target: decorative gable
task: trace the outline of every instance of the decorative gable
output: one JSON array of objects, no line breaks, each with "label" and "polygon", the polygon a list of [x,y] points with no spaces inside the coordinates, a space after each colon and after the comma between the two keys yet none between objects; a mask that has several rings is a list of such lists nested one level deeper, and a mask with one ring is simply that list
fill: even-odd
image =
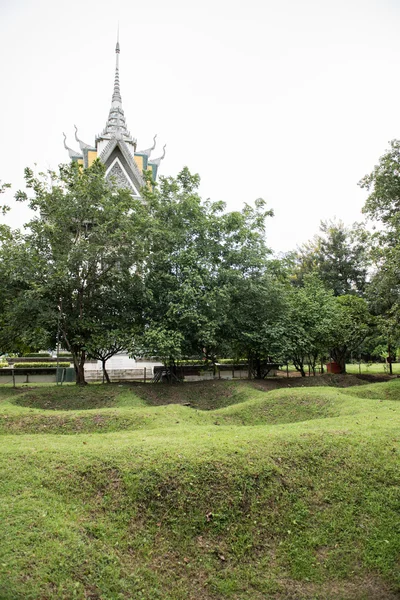
[{"label": "decorative gable", "polygon": [[112,178],[118,188],[126,188],[130,190],[135,197],[140,197],[139,192],[133,184],[125,169],[117,156],[106,171],[106,176],[109,180]]}]

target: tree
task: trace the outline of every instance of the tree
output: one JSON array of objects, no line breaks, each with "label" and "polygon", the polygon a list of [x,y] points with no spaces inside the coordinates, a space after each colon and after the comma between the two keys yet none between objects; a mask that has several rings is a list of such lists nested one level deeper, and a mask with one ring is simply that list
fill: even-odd
[{"label": "tree", "polygon": [[[25,288],[18,296],[18,305],[22,306],[28,299],[38,308],[29,328],[40,327],[54,332],[58,328],[63,344],[72,354],[78,384],[85,384],[84,369],[88,345],[92,340],[93,335],[106,330],[110,304],[121,304],[118,299],[127,287],[138,294],[142,293],[142,286],[134,283],[140,281],[139,267],[143,262],[146,255],[144,240],[146,227],[146,211],[141,201],[133,198],[128,190],[120,189],[105,179],[105,167],[97,160],[89,169],[83,169],[75,163],[60,166],[58,173],[51,172],[37,176],[29,169],[24,170],[27,188],[33,192],[29,198],[27,192],[17,192],[16,200],[26,202],[35,213],[34,217],[27,225],[28,230],[20,244],[22,252],[29,256],[30,269],[24,273],[21,263],[14,270],[24,281]],[[112,325],[115,330],[118,313]]]},{"label": "tree", "polygon": [[93,333],[86,347],[87,357],[101,361],[102,364],[103,382],[111,383],[110,378],[106,369],[106,362],[115,355],[122,351],[126,351],[132,343],[132,337],[129,332],[122,330],[104,330],[102,327],[99,332]]},{"label": "tree", "polygon": [[248,358],[249,364],[249,370],[258,379],[265,377],[269,369],[268,364],[282,359],[286,349],[285,338],[285,320],[287,309],[287,292],[285,287],[274,277],[267,273],[242,279],[235,284],[235,288],[231,290],[231,297],[229,307],[229,321],[227,332],[236,356]]},{"label": "tree", "polygon": [[[53,318],[44,302],[32,291],[29,281],[35,281],[36,263],[26,244],[21,233],[4,226],[0,231],[0,277],[2,284],[0,288],[0,353],[22,353],[52,346],[50,322]],[[40,322],[37,318],[39,314],[43,317]],[[46,327],[42,326],[46,320]],[[54,333],[53,342],[56,338]]]},{"label": "tree", "polygon": [[334,326],[329,339],[331,350],[331,355],[333,359],[340,367],[341,373],[346,373],[346,359],[361,346],[364,341],[371,332],[374,323],[374,319],[369,310],[368,305],[365,299],[350,295],[346,295],[335,298],[333,321]]},{"label": "tree", "polygon": [[288,307],[285,330],[285,338],[287,342],[286,352],[287,356],[293,363],[296,369],[305,377],[305,366],[308,362],[315,376],[317,360],[323,358],[329,350],[329,341],[336,326],[334,319],[334,299],[332,291],[328,290],[316,275],[309,275],[305,277],[303,287],[293,287],[288,294]]},{"label": "tree", "polygon": [[342,221],[334,221],[321,221],[320,228],[321,235],[315,236],[313,240],[299,248],[296,258],[295,277],[298,283],[302,284],[305,275],[315,273],[327,288],[331,289],[335,296],[350,294],[364,295],[365,290],[368,261],[367,260],[367,244],[368,234],[362,226],[356,223],[350,228],[346,227]]},{"label": "tree", "polygon": [[367,174],[359,183],[360,187],[368,191],[369,195],[364,206],[363,211],[373,220],[382,222],[385,228],[378,233],[380,240],[390,246],[394,246],[398,245],[398,238],[397,234],[400,224],[400,140],[392,140],[388,151],[379,159],[379,163],[375,166],[371,173]]},{"label": "tree", "polygon": [[[229,344],[227,334],[230,317],[232,293],[242,280],[263,273],[269,252],[265,245],[264,232],[265,219],[273,213],[265,209],[265,201],[257,200],[254,207],[245,205],[242,211],[226,212],[224,202],[203,201],[198,194],[199,176],[191,174],[186,167],[176,178],[161,178],[159,185],[145,188],[143,194],[148,214],[150,247],[143,271],[143,279],[146,292],[145,320],[147,325],[145,345],[150,343],[153,353],[173,362],[182,357],[200,356],[214,362]],[[174,341],[168,344],[168,338]]]},{"label": "tree", "polygon": [[372,221],[380,223],[380,227],[375,229],[371,254],[374,268],[371,279],[371,289],[368,296],[374,314],[379,316],[380,330],[386,339],[390,368],[392,373],[391,360],[394,353],[393,348],[399,338],[400,288],[400,140],[392,140],[388,149],[371,172],[362,179],[359,184],[361,188],[365,189],[369,192],[363,211]]}]

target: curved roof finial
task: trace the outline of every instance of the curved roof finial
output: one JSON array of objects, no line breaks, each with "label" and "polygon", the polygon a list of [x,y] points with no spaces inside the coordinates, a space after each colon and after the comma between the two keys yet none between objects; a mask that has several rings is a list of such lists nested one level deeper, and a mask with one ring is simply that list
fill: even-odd
[{"label": "curved roof finial", "polygon": [[78,129],[76,125],[74,125],[75,131],[75,138],[76,140],[79,144],[81,152],[83,152],[84,149],[89,149],[94,150],[95,148],[91,145],[87,144],[78,138]]},{"label": "curved roof finial", "polygon": [[153,143],[152,147],[145,150],[142,150],[137,153],[139,154],[143,154],[147,156],[148,157],[150,157],[151,153],[155,148],[156,146],[156,142],[157,134],[155,134],[153,138]]},{"label": "curved roof finial", "polygon": [[149,164],[155,165],[159,166],[161,162],[164,158],[166,153],[165,149],[166,147],[166,143],[163,147],[163,152],[162,156],[156,159],[149,161]]},{"label": "curved roof finial", "polygon": [[63,131],[64,141],[64,146],[67,151],[68,151],[70,159],[76,159],[83,158],[83,155],[67,146],[66,141],[66,135]]}]

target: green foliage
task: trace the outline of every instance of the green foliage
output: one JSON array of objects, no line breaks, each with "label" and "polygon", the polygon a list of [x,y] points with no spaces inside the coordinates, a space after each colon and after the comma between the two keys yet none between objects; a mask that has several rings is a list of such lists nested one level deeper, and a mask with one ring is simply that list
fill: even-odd
[{"label": "green foliage", "polygon": [[268,274],[260,276],[252,276],[236,281],[230,292],[231,300],[229,311],[229,320],[226,327],[227,333],[232,341],[232,345],[237,356],[246,356],[252,370],[257,378],[261,378],[266,374],[263,365],[268,362],[273,362],[273,358],[282,356],[285,348],[285,320],[287,308],[287,290],[275,277]]},{"label": "green foliage", "polygon": [[[37,333],[42,328],[53,335],[59,330],[63,345],[72,353],[78,383],[84,383],[84,366],[88,345],[95,333],[106,331],[122,316],[125,327],[129,315],[131,326],[141,315],[139,296],[143,293],[142,282],[135,271],[146,256],[143,233],[146,226],[146,211],[141,202],[130,195],[129,191],[115,188],[105,179],[105,167],[97,160],[90,168],[82,170],[77,164],[61,165],[58,172],[36,177],[30,169],[25,170],[26,186],[33,194],[29,198],[26,192],[18,192],[15,199],[26,202],[36,215],[28,224],[28,233],[17,243],[17,262],[12,265],[13,270],[24,283],[26,289],[20,292],[15,309],[14,326],[25,325],[28,331]],[[24,255],[28,257],[28,270],[24,269]]]},{"label": "green foliage", "polygon": [[322,281],[326,288],[332,291],[335,296],[350,294],[363,294],[365,290],[368,262],[368,233],[361,225],[356,223],[350,228],[346,227],[342,221],[321,221],[320,228],[320,235],[315,236],[312,241],[300,247],[292,256],[296,284],[302,284],[304,277],[308,274],[315,274]]},{"label": "green foliage", "polygon": [[400,174],[399,170],[400,158],[400,140],[391,140],[389,148],[372,171],[361,180],[360,186],[370,192],[363,210],[372,221],[380,222],[380,226],[375,228],[372,255],[374,262],[374,271],[372,275],[369,296],[371,307],[375,314],[381,317],[379,324],[382,336],[387,348],[387,355],[393,356],[395,347],[399,344],[400,332],[399,309],[400,305],[399,286],[400,282],[398,265],[400,256],[400,231],[399,206]]},{"label": "green foliage", "polygon": [[28,358],[42,358],[51,357],[50,353],[40,352],[42,353],[24,353],[24,355],[23,356]]},{"label": "green foliage", "polygon": [[333,295],[315,275],[304,277],[303,287],[293,287],[288,294],[288,308],[286,319],[285,347],[284,351],[287,358],[292,361],[296,369],[305,377],[305,363],[309,364],[315,374],[318,359],[322,358],[327,354],[332,334],[336,328],[335,300]]},{"label": "green foliage", "polygon": [[[11,187],[11,184],[7,183],[2,183],[0,179],[0,194],[5,193],[5,191]],[[0,206],[0,211],[3,216],[7,213],[10,209],[8,205],[2,205],[4,206]],[[0,225],[0,232],[2,229],[4,233],[8,228],[4,225]]]},{"label": "green foliage", "polygon": [[8,367],[9,366],[7,362],[4,362],[0,361],[0,368]]},{"label": "green foliage", "polygon": [[[110,379],[106,369],[106,362],[113,356],[120,352],[124,351],[133,346],[132,342],[133,334],[129,332],[129,325],[132,324],[131,315],[120,313],[115,314],[115,305],[113,315],[105,315],[100,327],[93,328],[92,333],[86,347],[87,357],[90,359],[100,360],[102,363],[103,374],[108,383],[110,383]],[[113,328],[113,325],[119,325],[121,329]],[[126,330],[122,329],[125,324]]]},{"label": "green foliage", "polygon": [[184,341],[183,335],[179,331],[175,331],[172,329],[168,330],[153,323],[153,324],[145,333],[142,340],[142,347],[140,354],[147,356],[157,355],[161,359],[164,364],[168,365],[173,364],[180,360],[182,356],[182,348]]},{"label": "green foliage", "polygon": [[[56,363],[42,362],[17,362],[19,363],[14,363],[13,367],[16,369],[39,368],[56,368],[57,364]],[[59,361],[58,366],[63,368],[66,367],[70,367],[71,362],[60,362]]]},{"label": "green foliage", "polygon": [[334,361],[339,364],[343,373],[346,371],[346,360],[354,352],[358,349],[370,333],[375,321],[369,310],[366,300],[355,296],[348,295],[336,298],[334,314],[334,327],[330,335],[331,355]]},{"label": "green foliage", "polygon": [[231,305],[232,292],[240,282],[251,275],[263,272],[269,252],[264,241],[265,221],[272,213],[262,200],[256,200],[254,208],[246,205],[241,212],[225,212],[225,205],[221,202],[202,201],[198,194],[199,176],[190,174],[186,167],[176,178],[162,178],[158,187],[143,190],[148,215],[150,246],[144,274],[144,285],[146,290],[145,319],[148,324],[142,344],[148,353],[162,356],[164,361],[175,361],[185,356],[202,355],[213,362],[218,355],[224,354],[229,341],[227,337],[227,327]]},{"label": "green foliage", "polygon": [[397,241],[391,237],[397,233],[400,224],[399,220],[400,202],[400,140],[391,140],[389,148],[384,155],[380,157],[379,162],[374,168],[371,173],[367,174],[359,183],[360,187],[368,191],[369,195],[363,210],[369,217],[375,220],[380,221],[384,224],[385,229],[378,234],[380,238],[388,242],[394,242],[397,246]]},{"label": "green foliage", "polygon": [[248,359],[244,358],[219,358],[218,361],[218,363],[223,364],[246,364],[248,361]]}]

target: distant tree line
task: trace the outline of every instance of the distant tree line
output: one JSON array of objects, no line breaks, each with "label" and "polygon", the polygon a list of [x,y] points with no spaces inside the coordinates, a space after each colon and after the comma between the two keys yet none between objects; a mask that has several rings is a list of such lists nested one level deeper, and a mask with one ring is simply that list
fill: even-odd
[{"label": "distant tree line", "polygon": [[[302,375],[315,371],[329,359],[336,361],[343,373],[350,357],[384,358],[393,361],[400,338],[400,141],[394,140],[375,168],[359,184],[370,192],[364,210],[369,221],[380,225],[371,231],[359,223],[347,228],[341,221],[322,221],[318,235],[298,249],[277,258],[266,245],[265,224],[274,214],[261,199],[239,211],[227,212],[224,202],[203,201],[198,194],[199,176],[184,168],[176,178],[164,177],[155,185],[149,178],[139,200],[106,180],[104,167],[98,160],[87,170],[75,164],[61,165],[58,171],[36,175],[29,169],[25,170],[26,191],[16,192],[15,201],[27,204],[33,215],[23,232],[0,225],[0,354],[35,352],[60,345],[72,355],[78,384],[85,384],[84,367],[87,358],[102,360],[104,371],[107,359],[123,349],[135,356],[158,356],[171,368],[180,360],[194,357],[212,364],[225,357],[246,358],[255,377],[264,377],[267,362],[292,363]],[[0,184],[0,194],[7,187]]]}]

